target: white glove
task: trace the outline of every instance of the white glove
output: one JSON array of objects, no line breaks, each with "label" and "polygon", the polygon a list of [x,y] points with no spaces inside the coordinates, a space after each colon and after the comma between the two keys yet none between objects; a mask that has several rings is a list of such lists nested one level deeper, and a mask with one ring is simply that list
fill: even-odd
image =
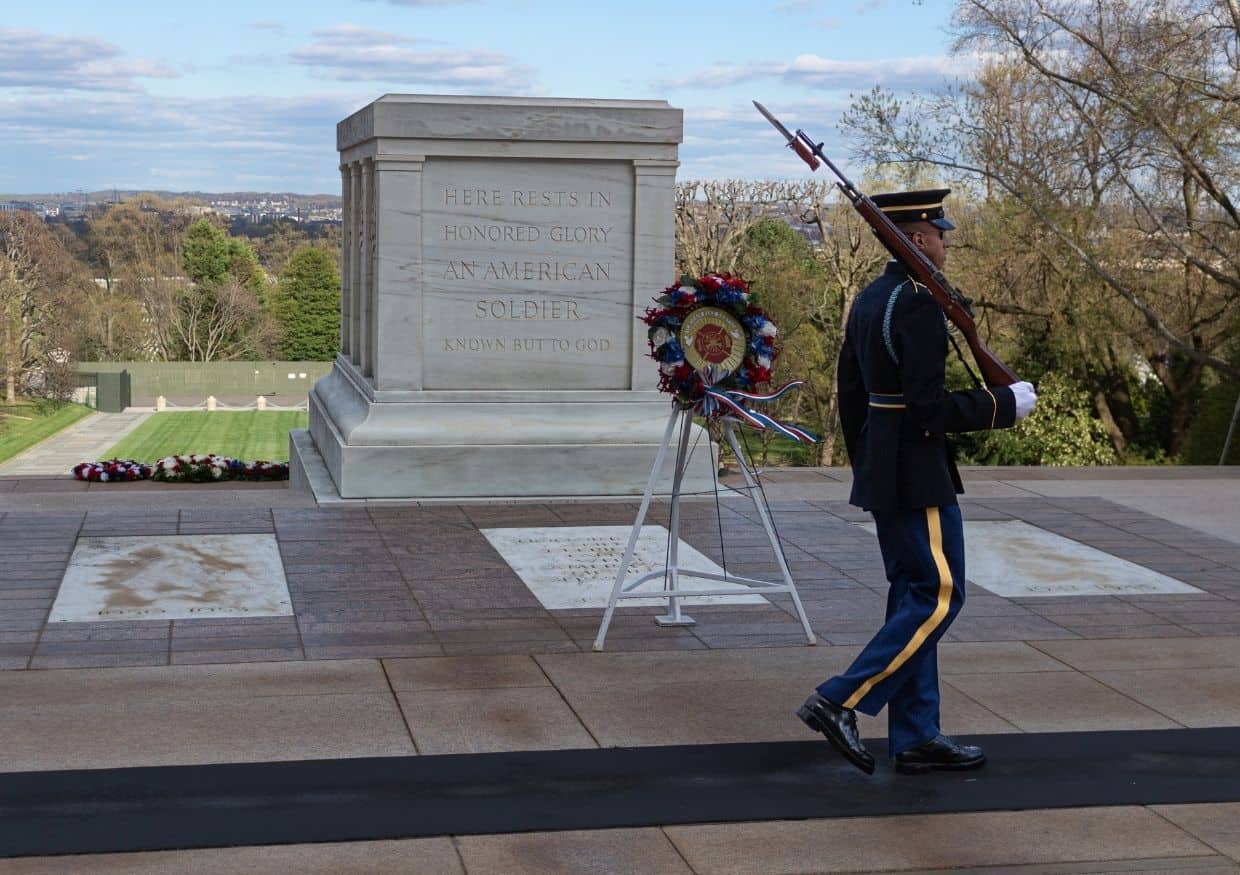
[{"label": "white glove", "polygon": [[1037,402],[1036,390],[1030,382],[1021,381],[1008,386],[1014,395],[1015,403],[1015,417],[1017,421],[1021,420],[1032,412]]}]

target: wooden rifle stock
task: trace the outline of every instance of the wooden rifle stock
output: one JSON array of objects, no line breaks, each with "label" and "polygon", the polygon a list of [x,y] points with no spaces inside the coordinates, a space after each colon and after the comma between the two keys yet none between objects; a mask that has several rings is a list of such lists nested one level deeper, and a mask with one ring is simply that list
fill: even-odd
[{"label": "wooden rifle stock", "polygon": [[819,158],[838,178],[837,185],[860,215],[869,223],[874,233],[893,256],[904,265],[913,279],[928,289],[947,317],[965,338],[987,385],[992,386],[1007,386],[1019,381],[1019,377],[991,351],[980,337],[967,299],[952,287],[942,272],[912,242],[871,199],[854,186],[823,152],[821,143],[816,143],[800,128],[794,135],[758,102],[754,101],[756,107],[786,139],[789,147],[815,171],[819,165]]}]

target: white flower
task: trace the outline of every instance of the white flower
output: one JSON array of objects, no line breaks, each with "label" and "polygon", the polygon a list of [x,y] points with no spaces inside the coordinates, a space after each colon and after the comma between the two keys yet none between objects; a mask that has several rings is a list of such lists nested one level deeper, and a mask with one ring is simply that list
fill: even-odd
[{"label": "white flower", "polygon": [[762,368],[769,368],[771,365],[771,358],[766,356],[757,356],[756,361],[757,365]]},{"label": "white flower", "polygon": [[668,342],[673,337],[672,333],[663,327],[659,327],[653,333],[651,337],[651,342],[656,349]]},{"label": "white flower", "polygon": [[691,286],[682,285],[677,289],[681,294],[696,295],[697,289]]},{"label": "white flower", "polygon": [[776,325],[767,319],[762,325],[759,332],[760,336],[771,337],[776,336],[778,332]]},{"label": "white flower", "polygon": [[661,373],[671,376],[680,365],[684,363],[685,360],[681,359],[676,361],[662,363],[660,366]]}]

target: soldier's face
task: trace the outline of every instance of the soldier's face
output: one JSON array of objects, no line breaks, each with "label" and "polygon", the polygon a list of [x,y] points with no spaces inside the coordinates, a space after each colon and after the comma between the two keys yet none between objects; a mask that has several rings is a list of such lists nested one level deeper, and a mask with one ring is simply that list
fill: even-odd
[{"label": "soldier's face", "polygon": [[928,224],[917,226],[909,236],[912,241],[927,257],[938,268],[942,269],[945,264],[949,245],[943,230]]}]

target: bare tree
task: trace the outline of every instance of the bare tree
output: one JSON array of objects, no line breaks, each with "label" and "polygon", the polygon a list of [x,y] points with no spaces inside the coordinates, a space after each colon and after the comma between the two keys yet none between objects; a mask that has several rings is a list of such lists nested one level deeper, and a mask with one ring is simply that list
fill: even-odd
[{"label": "bare tree", "polygon": [[180,354],[167,321],[155,315],[165,313],[169,301],[175,300],[185,282],[181,275],[181,241],[193,215],[188,201],[167,201],[145,194],[111,207],[104,215],[91,221],[89,236],[92,257],[98,268],[100,281],[89,292],[84,344],[105,360],[121,358],[176,358]]},{"label": "bare tree", "polygon": [[65,300],[80,280],[75,271],[75,263],[39,217],[27,212],[0,213],[0,356],[2,360],[5,397],[7,403],[15,403],[18,388],[29,369],[37,365],[48,350],[51,330],[59,324],[58,316]]},{"label": "bare tree", "polygon": [[838,420],[838,398],[835,365],[849,311],[856,296],[875,276],[879,268],[889,257],[865,221],[850,204],[840,198],[835,184],[824,180],[815,180],[800,185],[793,192],[801,221],[813,227],[821,243],[817,250],[818,259],[826,274],[827,281],[823,289],[813,297],[809,320],[830,353],[819,370],[805,376],[804,395],[814,409],[822,436],[819,446],[819,464],[830,464],[834,458]]},{"label": "bare tree", "polygon": [[228,281],[218,286],[186,285],[179,288],[174,296],[161,296],[158,300],[158,317],[170,339],[188,361],[234,360],[267,357],[280,337],[278,325],[264,310],[252,291],[236,282]]},{"label": "bare tree", "polygon": [[781,209],[788,201],[789,184],[773,181],[733,180],[687,181],[676,186],[675,234],[678,270],[696,276],[711,272],[735,272],[738,258],[746,233],[764,218],[779,214]]}]

